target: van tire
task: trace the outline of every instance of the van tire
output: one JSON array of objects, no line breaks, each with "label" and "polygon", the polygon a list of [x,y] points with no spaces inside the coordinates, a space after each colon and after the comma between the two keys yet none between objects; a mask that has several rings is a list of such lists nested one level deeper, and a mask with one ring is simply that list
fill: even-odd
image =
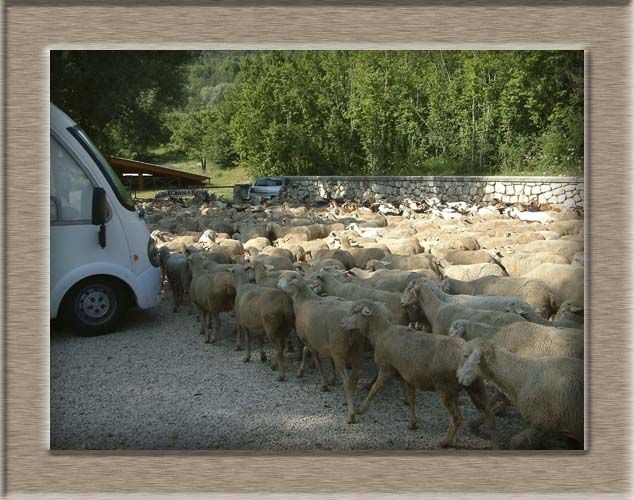
[{"label": "van tire", "polygon": [[127,291],[121,283],[114,279],[104,276],[95,276],[83,280],[73,286],[64,299],[63,320],[70,329],[82,336],[92,336],[101,335],[112,332],[120,325],[126,314],[129,304],[129,297]]}]

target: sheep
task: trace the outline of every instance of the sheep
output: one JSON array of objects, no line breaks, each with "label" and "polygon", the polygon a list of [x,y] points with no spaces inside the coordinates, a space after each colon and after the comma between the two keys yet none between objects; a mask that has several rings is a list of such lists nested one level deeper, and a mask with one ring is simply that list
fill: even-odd
[{"label": "sheep", "polygon": [[162,279],[161,283],[165,283],[166,275],[167,263],[171,255],[169,248],[165,246],[161,246],[158,250],[159,263],[161,271]]},{"label": "sheep", "polygon": [[292,261],[287,257],[271,255],[261,254],[253,258],[251,261],[253,264],[258,263],[263,263],[261,264],[272,266],[273,269],[280,270],[294,270],[294,266]]},{"label": "sheep", "polygon": [[370,260],[379,260],[385,257],[387,253],[385,251],[378,248],[357,248],[351,246],[347,235],[341,235],[340,238],[342,248],[351,254],[354,260],[355,265],[353,267],[364,269],[367,264]]},{"label": "sheep", "polygon": [[432,327],[432,333],[438,335],[447,335],[451,324],[457,319],[467,319],[498,326],[518,322],[526,322],[525,318],[520,315],[510,312],[496,311],[475,309],[458,304],[444,302],[438,298],[432,289],[419,281],[406,289],[401,296],[401,304],[406,307],[418,304],[421,308]]},{"label": "sheep", "polygon": [[[332,359],[336,371],[342,379],[347,402],[347,423],[355,423],[355,409],[353,399],[353,393],[359,378],[360,355],[363,345],[363,341],[360,335],[354,332],[344,331],[339,324],[353,303],[330,297],[323,298],[316,295],[301,277],[282,277],[278,283],[278,287],[290,294],[293,300],[297,334],[304,344],[302,360],[297,373],[298,378],[303,375],[307,354],[310,350],[320,374],[322,383],[321,390],[326,391],[334,381],[335,373],[327,382],[319,356],[321,355]],[[349,375],[346,366],[348,360],[351,365],[351,371]]]},{"label": "sheep", "polygon": [[468,320],[457,320],[450,326],[449,335],[461,337],[467,341],[477,338],[484,338],[509,351],[520,356],[532,358],[541,357],[567,357],[583,359],[584,355],[584,339],[582,330],[571,328],[559,328],[546,326],[528,322],[524,323],[516,323],[495,327],[486,324]]},{"label": "sheep", "polygon": [[323,269],[336,269],[342,271],[346,271],[345,265],[341,261],[334,259],[322,259],[324,260],[312,261],[311,263],[303,262],[296,262],[294,265],[295,269],[299,271],[301,274],[306,275],[310,273],[317,272]]},{"label": "sheep", "polygon": [[311,254],[313,259],[314,260],[335,259],[340,261],[347,269],[351,269],[355,267],[355,262],[354,258],[348,251],[336,249],[332,250],[321,250]]},{"label": "sheep", "polygon": [[284,349],[295,322],[293,303],[289,295],[285,292],[276,288],[260,287],[249,282],[246,272],[237,267],[229,271],[233,274],[236,291],[234,311],[236,323],[236,345],[239,349],[240,332],[244,331],[246,351],[243,361],[248,363],[251,357],[250,340],[250,333],[257,333],[261,350],[260,357],[261,362],[266,362],[266,355],[262,348],[262,335],[266,335],[273,344],[275,352],[275,363],[271,366],[278,369],[277,381],[283,381],[285,377]]},{"label": "sheep", "polygon": [[204,249],[208,249],[214,247],[216,243],[216,233],[210,229],[206,229],[202,234],[198,240],[198,243],[202,244]]},{"label": "sheep", "polygon": [[179,305],[182,305],[183,301],[183,295],[185,290],[189,290],[192,278],[191,268],[188,266],[187,257],[181,254],[171,254],[166,263],[166,273],[170,287],[174,300],[174,305],[173,312],[177,311]]},{"label": "sheep", "polygon": [[553,304],[553,294],[549,287],[541,281],[518,277],[485,276],[472,281],[465,281],[447,278],[442,281],[441,287],[443,291],[452,294],[479,295],[513,296],[525,301],[544,318],[549,318],[555,310]]},{"label": "sheep", "polygon": [[419,254],[423,252],[423,250],[417,238],[411,237],[413,238],[399,238],[395,239],[387,238],[381,239],[380,242],[387,246],[391,253],[404,256],[410,256]]},{"label": "sheep", "polygon": [[440,250],[435,254],[437,258],[445,260],[453,265],[463,265],[495,262],[495,260],[489,253],[484,250]]},{"label": "sheep", "polygon": [[458,381],[466,387],[479,380],[486,379],[494,383],[510,400],[529,423],[529,427],[511,439],[511,449],[539,447],[541,436],[548,431],[561,433],[574,439],[583,448],[584,406],[584,384],[583,361],[572,358],[547,358],[528,359],[511,353],[484,339],[478,338],[467,342],[463,346],[463,362],[457,371]]},{"label": "sheep", "polygon": [[475,309],[493,310],[507,312],[512,312],[522,316],[529,321],[536,319],[539,323],[547,321],[539,316],[535,317],[536,313],[529,304],[519,298],[511,296],[479,295],[480,296],[468,295],[452,295],[446,293],[433,281],[423,277],[411,283],[411,286],[417,286],[420,284],[430,288],[438,298],[444,302],[458,304]]},{"label": "sheep", "polygon": [[314,256],[320,251],[325,250],[329,250],[328,245],[322,240],[316,240],[312,241],[308,241],[302,242],[298,245],[292,242],[282,242],[282,244],[276,245],[285,248],[289,248],[293,251],[291,247],[301,246],[304,253],[304,255],[308,254],[312,260],[317,260]]},{"label": "sheep", "polygon": [[276,287],[280,277],[285,276],[296,276],[300,274],[295,270],[282,269],[282,270],[276,269],[272,266],[261,262],[254,262],[252,265],[255,282],[259,286]]},{"label": "sheep", "polygon": [[271,243],[269,239],[265,237],[254,237],[256,238],[251,238],[247,240],[243,243],[244,248],[252,247],[256,249],[261,252],[266,248],[271,246]]},{"label": "sheep", "polygon": [[218,245],[215,249],[225,254],[229,259],[233,259],[235,257],[244,255],[244,247],[240,241],[230,239],[220,241]]},{"label": "sheep", "polygon": [[344,283],[339,281],[332,275],[324,271],[320,271],[314,275],[314,279],[319,283],[319,287],[316,289],[317,293],[323,293],[340,297],[349,300],[355,300],[366,299],[385,304],[389,310],[394,322],[403,325],[408,325],[410,322],[410,316],[407,310],[401,303],[401,295],[398,293],[369,288],[352,283]]},{"label": "sheep", "polygon": [[501,266],[505,269],[508,275],[516,277],[522,276],[528,272],[544,263],[568,264],[569,262],[564,256],[542,252],[531,253],[525,252],[515,252],[504,256],[504,251],[500,261]]},{"label": "sheep", "polygon": [[584,321],[584,307],[571,300],[566,300],[561,306],[554,317],[554,321],[570,321],[578,325],[583,325]]},{"label": "sheep", "polygon": [[516,247],[516,251],[522,251],[532,253],[542,252],[559,255],[565,258],[569,264],[577,251],[578,252],[583,250],[583,241],[565,240],[560,239],[558,240],[552,240],[536,241]]},{"label": "sheep", "polygon": [[488,263],[464,265],[449,265],[448,267],[446,262],[440,261],[440,268],[443,278],[451,278],[464,281],[471,281],[486,276],[505,276],[506,274],[503,268],[494,263]]},{"label": "sheep", "polygon": [[423,269],[429,269],[437,273],[437,269],[436,259],[431,254],[419,253],[419,254],[408,256],[403,256],[394,254],[385,256],[381,261],[388,269],[395,269],[409,271]]},{"label": "sheep", "polygon": [[290,250],[283,248],[269,246],[264,248],[260,253],[263,255],[267,255],[281,257],[287,259],[292,262],[295,262],[295,258],[293,253]]},{"label": "sheep", "polygon": [[553,307],[558,310],[566,300],[571,300],[579,304],[584,304],[584,268],[582,267],[569,264],[559,264],[545,263],[523,275],[524,278],[540,280],[546,284],[551,290],[553,294]]},{"label": "sheep", "polygon": [[[391,324],[390,318],[378,304],[368,300],[356,301],[341,322],[341,327],[348,332],[359,332],[368,339],[374,348],[374,359],[379,369],[378,376],[365,400],[355,411],[359,415],[365,413],[373,399],[389,380],[398,373],[402,378],[407,389],[409,412],[408,429],[415,430],[417,425],[415,393],[416,389],[436,392],[450,415],[450,424],[446,434],[437,445],[444,448],[452,444],[461,423],[462,418],[457,398],[462,388],[458,381],[456,374],[461,360],[463,341],[450,337],[440,337],[418,332],[403,326]],[[467,388],[467,392],[476,407],[485,415],[491,434],[491,446],[495,449],[499,449],[499,438],[494,417],[487,398],[484,383],[476,384]]]},{"label": "sheep", "polygon": [[354,268],[343,274],[353,282],[367,287],[380,289],[382,290],[402,293],[410,282],[423,277],[434,279],[438,276],[430,270],[406,271],[382,269],[372,272]]},{"label": "sheep", "polygon": [[[206,335],[206,343],[215,343],[218,339],[220,328],[220,313],[229,311],[233,309],[236,290],[231,275],[224,270],[224,266],[209,262],[205,265],[203,258],[197,253],[189,257],[192,273],[192,278],[189,290],[191,302],[197,311],[202,324],[203,331]],[[211,320],[212,328],[207,327],[209,318]],[[213,339],[211,336],[213,330]]]}]

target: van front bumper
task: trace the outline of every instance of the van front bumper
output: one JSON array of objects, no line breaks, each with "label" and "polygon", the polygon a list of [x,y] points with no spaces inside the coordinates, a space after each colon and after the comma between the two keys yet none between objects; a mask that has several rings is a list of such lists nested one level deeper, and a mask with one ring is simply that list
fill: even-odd
[{"label": "van front bumper", "polygon": [[136,297],[138,307],[144,309],[157,306],[161,301],[162,277],[160,268],[151,267],[146,271],[138,276],[134,292]]}]

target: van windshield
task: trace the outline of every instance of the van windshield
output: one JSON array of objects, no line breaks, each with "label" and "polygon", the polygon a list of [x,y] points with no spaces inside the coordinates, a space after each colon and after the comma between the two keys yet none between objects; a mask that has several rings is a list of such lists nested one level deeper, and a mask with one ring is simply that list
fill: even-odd
[{"label": "van windshield", "polygon": [[120,203],[127,209],[134,212],[136,209],[133,199],[106,159],[79,126],[68,127],[69,132],[74,136],[95,162],[102,173],[105,177]]}]

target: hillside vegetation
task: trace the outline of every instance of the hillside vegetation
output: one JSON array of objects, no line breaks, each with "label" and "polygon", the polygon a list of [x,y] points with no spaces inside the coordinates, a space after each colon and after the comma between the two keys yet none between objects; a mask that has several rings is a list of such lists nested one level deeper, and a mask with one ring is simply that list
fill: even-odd
[{"label": "hillside vegetation", "polygon": [[191,52],[131,51],[121,58],[116,51],[53,51],[51,62],[51,97],[89,132],[106,152],[157,162],[167,154],[179,162],[188,159],[203,173],[238,167],[253,177],[267,175],[441,175],[480,174],[583,175],[583,51],[213,51]]}]

